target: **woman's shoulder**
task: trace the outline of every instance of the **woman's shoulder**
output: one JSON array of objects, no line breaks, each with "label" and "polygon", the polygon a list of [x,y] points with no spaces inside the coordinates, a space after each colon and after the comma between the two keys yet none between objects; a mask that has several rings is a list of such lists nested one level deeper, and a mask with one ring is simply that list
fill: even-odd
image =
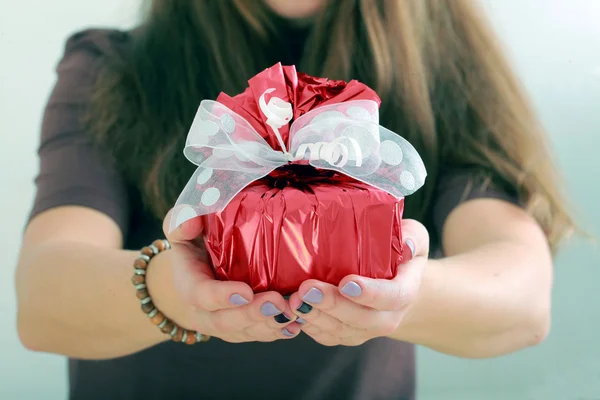
[{"label": "woman's shoulder", "polygon": [[90,28],[78,31],[72,34],[67,38],[64,51],[67,54],[73,52],[86,51],[98,55],[102,55],[117,52],[126,52],[136,31],[129,31],[114,29]]},{"label": "woman's shoulder", "polygon": [[64,47],[62,57],[57,67],[58,72],[65,69],[75,69],[86,70],[91,74],[96,72],[101,60],[107,57],[124,57],[129,51],[133,38],[136,34],[136,30],[101,29],[99,28],[88,28],[90,29],[81,30],[74,33],[67,37]]},{"label": "woman's shoulder", "polygon": [[88,100],[99,72],[108,59],[125,58],[130,48],[135,31],[126,31],[114,29],[85,29],[74,33],[67,37],[64,45],[63,52],[55,68],[58,80],[50,100],[50,105],[60,102],[69,102],[73,101],[84,102]]}]

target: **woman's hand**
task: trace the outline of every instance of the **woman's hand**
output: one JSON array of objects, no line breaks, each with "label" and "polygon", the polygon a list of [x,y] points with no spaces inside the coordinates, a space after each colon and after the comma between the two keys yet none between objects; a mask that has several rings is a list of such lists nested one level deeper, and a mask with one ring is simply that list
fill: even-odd
[{"label": "woman's hand", "polygon": [[[167,232],[170,213],[165,219],[163,227],[172,247],[170,251],[159,254],[156,258],[159,265],[150,267],[148,280],[149,290],[157,307],[168,317],[187,329],[196,330],[203,334],[217,337],[228,342],[249,342],[254,341],[267,342],[295,337],[300,330],[300,326],[292,321],[296,319],[287,302],[280,294],[273,292],[255,294],[246,283],[215,280],[204,246],[201,235],[203,227],[200,218],[195,218],[186,222],[173,232]],[[162,272],[152,269],[160,269],[161,258],[171,266]],[[169,285],[158,284],[158,279],[173,282]],[[160,292],[166,286],[165,292],[170,290],[170,294]],[[169,279],[165,274],[172,275]]]},{"label": "woman's hand", "polygon": [[424,226],[413,220],[405,220],[402,229],[406,239],[405,244],[410,250],[409,261],[399,266],[397,277],[391,280],[371,279],[355,275],[350,275],[344,278],[337,287],[333,285],[314,280],[308,280],[302,283],[298,292],[293,294],[289,300],[290,306],[303,322],[302,330],[319,343],[329,346],[339,345],[356,346],[376,337],[390,336],[397,330],[418,293],[422,276],[427,262],[429,247],[429,236]]}]

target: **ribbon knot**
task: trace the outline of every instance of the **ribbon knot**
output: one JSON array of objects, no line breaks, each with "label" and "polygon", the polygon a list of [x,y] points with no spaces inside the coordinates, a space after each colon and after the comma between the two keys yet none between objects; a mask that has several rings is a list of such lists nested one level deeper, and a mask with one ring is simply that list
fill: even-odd
[{"label": "ribbon knot", "polygon": [[338,172],[382,190],[397,198],[412,194],[424,184],[426,173],[422,160],[412,145],[400,136],[378,124],[378,104],[370,100],[356,100],[322,106],[307,112],[291,124],[289,138],[289,151],[278,130],[293,118],[292,105],[275,96],[265,101],[265,94],[273,93],[274,89],[267,89],[259,98],[259,106],[267,119],[266,123],[273,130],[283,151],[275,151],[245,119],[220,103],[208,100],[202,101],[188,134],[184,155],[198,167],[177,200],[170,223],[171,231],[188,219],[198,216],[222,211],[237,194],[251,183],[268,175],[274,170],[290,163],[305,160],[314,168]]},{"label": "ribbon knot", "polygon": [[362,151],[357,140],[353,138],[345,136],[341,136],[330,142],[304,143],[299,146],[295,155],[291,161],[296,161],[304,159],[308,150],[309,154],[309,161],[318,161],[323,160],[335,167],[344,167],[347,163],[350,157],[350,149],[342,142],[347,141],[351,144],[353,152],[353,158],[356,167],[362,166]]}]

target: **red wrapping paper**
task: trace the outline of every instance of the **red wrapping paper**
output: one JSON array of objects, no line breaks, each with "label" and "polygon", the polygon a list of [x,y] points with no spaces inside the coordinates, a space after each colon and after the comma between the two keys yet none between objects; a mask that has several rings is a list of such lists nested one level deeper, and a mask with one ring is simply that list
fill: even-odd
[{"label": "red wrapping paper", "polygon": [[[304,280],[316,279],[336,285],[344,277],[351,274],[387,279],[394,277],[403,258],[401,223],[404,202],[383,191],[331,171],[319,171],[308,165],[289,165],[279,169],[241,191],[222,212],[202,216],[205,227],[205,243],[218,279],[247,282],[255,292],[274,290],[286,295],[295,292]],[[269,96],[276,96],[292,104],[294,119],[319,106],[351,100],[372,100],[380,104],[380,100],[374,91],[358,81],[342,82],[313,77],[296,72],[294,67],[278,64],[251,78],[248,89],[234,98],[222,93],[217,100],[249,121],[256,131],[276,150],[281,150],[276,138],[269,128],[258,106],[258,99],[266,89],[275,88]],[[288,143],[289,127],[285,126],[280,129],[284,142]]]}]

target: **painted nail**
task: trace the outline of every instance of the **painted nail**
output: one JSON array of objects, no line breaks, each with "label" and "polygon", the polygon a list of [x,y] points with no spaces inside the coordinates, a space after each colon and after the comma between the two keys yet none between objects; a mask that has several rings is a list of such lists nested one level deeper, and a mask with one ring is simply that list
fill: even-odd
[{"label": "painted nail", "polygon": [[415,251],[416,251],[414,242],[410,239],[406,239],[406,244],[409,248],[411,252],[411,258],[412,260],[415,256]]},{"label": "painted nail", "polygon": [[306,322],[307,321],[302,318],[297,318],[295,322],[297,322],[297,323],[302,325],[306,323]]},{"label": "painted nail", "polygon": [[355,282],[351,281],[346,284],[345,284],[341,290],[342,292],[343,293],[351,297],[357,297],[361,295],[362,291],[361,287]]},{"label": "painted nail", "polygon": [[284,314],[282,313],[275,316],[274,319],[277,323],[286,323],[290,321],[292,319],[290,319]]},{"label": "painted nail", "polygon": [[248,301],[245,299],[240,295],[236,293],[237,294],[233,294],[230,298],[230,303],[234,305],[243,305],[248,304]]},{"label": "painted nail", "polygon": [[317,304],[321,303],[323,299],[323,292],[316,288],[311,288],[305,295],[302,299],[302,300],[310,303]]},{"label": "painted nail", "polygon": [[283,331],[282,332],[284,336],[291,337],[295,336],[295,335],[285,328],[281,330]]},{"label": "painted nail", "polygon": [[261,313],[265,316],[274,316],[282,313],[281,312],[281,311],[276,308],[275,305],[270,302],[267,302],[262,305],[260,309]]},{"label": "painted nail", "polygon": [[309,313],[312,309],[312,306],[304,302],[296,309],[300,312],[304,314],[305,314]]}]

